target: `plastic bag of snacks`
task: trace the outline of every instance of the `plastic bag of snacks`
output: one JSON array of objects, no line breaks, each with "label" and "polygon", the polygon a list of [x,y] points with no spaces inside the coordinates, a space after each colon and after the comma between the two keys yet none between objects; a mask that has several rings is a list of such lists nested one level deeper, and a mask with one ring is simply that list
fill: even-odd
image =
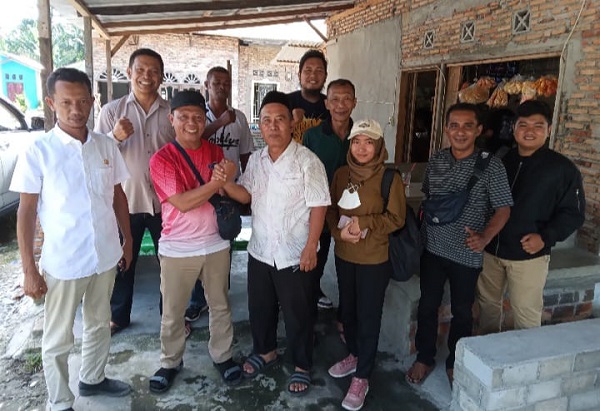
[{"label": "plastic bag of snacks", "polygon": [[535,98],[537,94],[537,89],[534,81],[528,80],[522,83],[521,97],[521,101],[520,102],[522,103],[526,101],[535,99]]},{"label": "plastic bag of snacks", "polygon": [[499,108],[508,106],[508,95],[503,89],[503,83],[497,86],[486,103],[490,108]]},{"label": "plastic bag of snacks", "polygon": [[521,75],[515,75],[504,85],[503,89],[507,94],[514,95],[520,94],[521,92],[524,79]]},{"label": "plastic bag of snacks", "polygon": [[472,85],[459,91],[458,96],[460,102],[466,103],[477,104],[482,103],[487,101],[489,97],[489,88],[480,87],[476,84]]},{"label": "plastic bag of snacks", "polygon": [[543,95],[541,96],[549,97],[556,94],[557,90],[558,83],[558,79],[554,76],[542,76],[536,81],[535,81],[534,85],[536,89],[538,95]]},{"label": "plastic bag of snacks", "polygon": [[496,86],[496,82],[493,78],[489,77],[485,76],[487,77],[482,77],[477,81],[476,85],[483,88],[488,89],[488,90]]}]

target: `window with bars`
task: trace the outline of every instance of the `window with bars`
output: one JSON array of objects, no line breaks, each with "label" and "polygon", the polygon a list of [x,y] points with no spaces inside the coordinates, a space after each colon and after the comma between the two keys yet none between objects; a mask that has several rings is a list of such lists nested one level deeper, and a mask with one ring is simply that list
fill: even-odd
[{"label": "window with bars", "polygon": [[187,84],[201,84],[201,82],[199,78],[194,74],[189,74],[184,78],[183,82]]},{"label": "window with bars", "polygon": [[432,49],[434,45],[435,32],[434,30],[430,30],[425,33],[423,47],[426,49]]},{"label": "window with bars", "polygon": [[467,22],[462,23],[461,27],[460,36],[460,41],[463,43],[471,42],[475,40],[475,22],[471,21],[467,21]]},{"label": "window with bars", "polygon": [[514,34],[524,33],[530,31],[530,20],[531,14],[529,9],[525,9],[517,11],[513,14],[513,21],[512,30]]}]

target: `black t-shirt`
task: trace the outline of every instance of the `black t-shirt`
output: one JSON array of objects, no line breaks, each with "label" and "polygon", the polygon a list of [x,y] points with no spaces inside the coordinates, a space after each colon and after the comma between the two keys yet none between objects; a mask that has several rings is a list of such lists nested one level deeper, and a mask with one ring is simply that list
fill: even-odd
[{"label": "black t-shirt", "polygon": [[302,137],[305,131],[320,124],[325,119],[330,119],[330,112],[326,109],[325,104],[326,95],[320,93],[321,99],[316,103],[312,103],[303,98],[300,90],[288,94],[288,96],[292,109],[300,108],[304,110],[304,120],[296,124],[296,126],[293,131],[293,136],[294,140],[301,144],[302,142]]}]

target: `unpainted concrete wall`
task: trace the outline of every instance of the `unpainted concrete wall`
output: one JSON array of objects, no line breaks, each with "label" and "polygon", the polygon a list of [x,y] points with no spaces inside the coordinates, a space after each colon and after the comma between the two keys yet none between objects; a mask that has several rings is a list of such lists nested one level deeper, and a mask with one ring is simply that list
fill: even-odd
[{"label": "unpainted concrete wall", "polygon": [[335,40],[327,45],[328,71],[328,81],[334,80],[338,78],[347,78],[355,84],[358,103],[352,117],[356,120],[364,118],[372,118],[378,121],[384,129],[384,136],[390,160],[394,158],[396,135],[396,125],[397,89],[399,70],[399,61],[401,54],[401,22],[399,17],[382,23],[358,30]]}]

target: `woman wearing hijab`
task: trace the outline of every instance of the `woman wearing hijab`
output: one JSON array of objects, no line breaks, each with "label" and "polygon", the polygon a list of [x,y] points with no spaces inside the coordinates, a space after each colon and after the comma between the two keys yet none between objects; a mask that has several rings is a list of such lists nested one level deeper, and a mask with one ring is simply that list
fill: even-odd
[{"label": "woman wearing hijab", "polygon": [[328,372],[334,379],[354,374],[350,387],[342,403],[342,407],[348,410],[358,410],[362,408],[369,387],[368,379],[373,369],[377,350],[385,292],[391,275],[391,267],[388,256],[388,235],[404,225],[406,206],[404,187],[397,172],[391,186],[388,205],[385,211],[381,190],[382,180],[388,155],[379,123],[373,120],[363,120],[355,123],[349,135],[350,149],[347,155],[347,164],[336,171],[331,187],[332,204],[327,211],[327,222],[335,241],[335,262],[339,286],[341,318],[344,328],[349,355],[331,367]]}]

